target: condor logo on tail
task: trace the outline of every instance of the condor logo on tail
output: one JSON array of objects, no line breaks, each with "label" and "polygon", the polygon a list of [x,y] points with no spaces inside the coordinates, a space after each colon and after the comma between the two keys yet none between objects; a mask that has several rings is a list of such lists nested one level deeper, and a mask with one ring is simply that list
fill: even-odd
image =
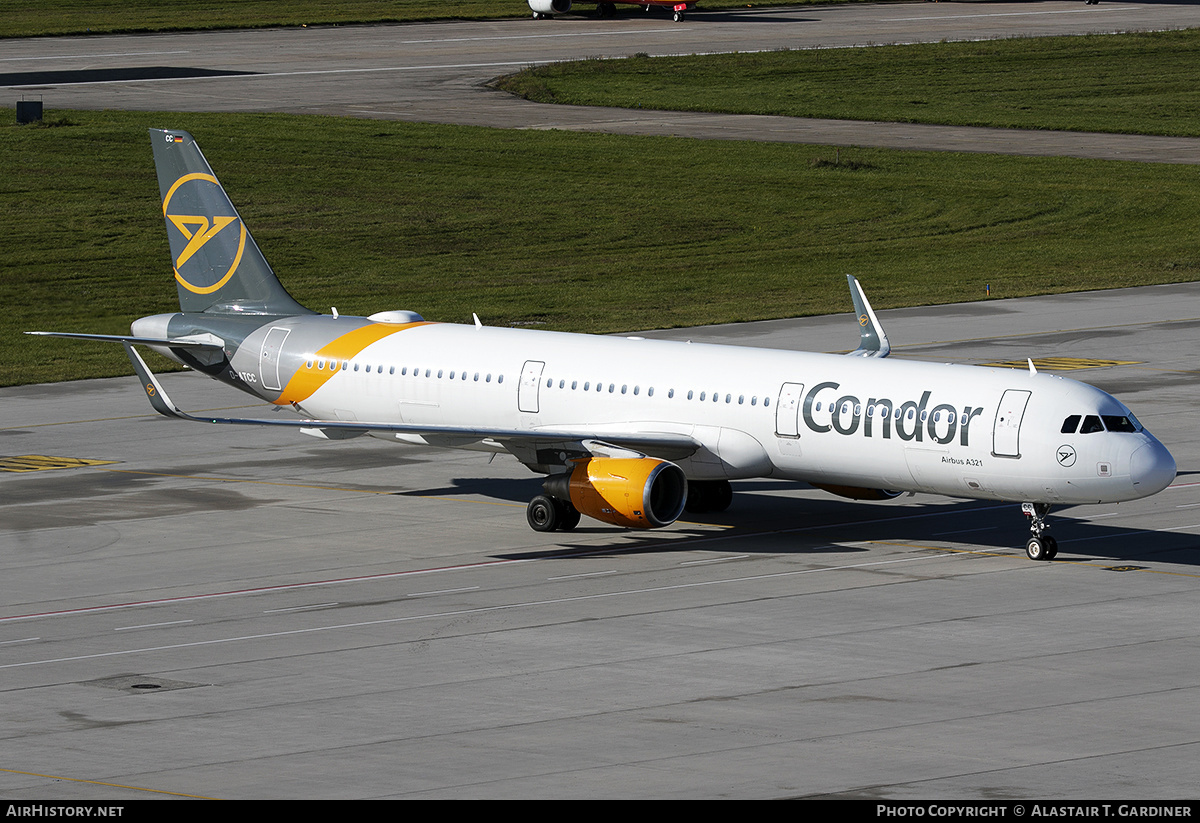
[{"label": "condor logo on tail", "polygon": [[216,206],[225,199],[217,179],[212,174],[194,173],[179,178],[168,191],[163,202],[164,215],[180,234],[170,237],[176,279],[182,287],[196,294],[211,294],[226,284],[236,273],[246,246],[247,233],[244,225],[236,214],[215,215]]}]

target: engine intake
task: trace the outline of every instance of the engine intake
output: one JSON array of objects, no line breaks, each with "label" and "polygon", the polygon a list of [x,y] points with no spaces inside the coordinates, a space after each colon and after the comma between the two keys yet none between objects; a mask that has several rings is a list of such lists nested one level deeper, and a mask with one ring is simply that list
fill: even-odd
[{"label": "engine intake", "polygon": [[547,494],[561,500],[569,500],[578,511],[601,521],[624,527],[645,529],[662,527],[671,524],[682,514],[687,497],[687,481],[682,469],[672,463],[652,458],[617,458],[595,457],[577,463],[570,473],[552,476],[545,481],[543,486]]}]

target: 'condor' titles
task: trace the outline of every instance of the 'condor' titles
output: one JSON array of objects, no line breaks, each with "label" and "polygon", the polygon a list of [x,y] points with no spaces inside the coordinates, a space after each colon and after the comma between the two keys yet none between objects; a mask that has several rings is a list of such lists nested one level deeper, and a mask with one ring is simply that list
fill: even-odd
[{"label": "'condor' titles", "polygon": [[869,398],[864,405],[859,397],[849,394],[835,396],[840,384],[836,382],[822,382],[812,387],[804,398],[802,413],[805,423],[812,432],[823,433],[832,430],[843,435],[852,435],[861,430],[863,436],[890,439],[894,433],[900,440],[923,442],[926,434],[931,441],[944,445],[950,444],[958,435],[960,446],[968,446],[970,422],[984,411],[982,407],[965,406],[960,410],[949,404],[940,404],[927,409],[932,392],[924,390],[919,401],[909,400],[897,405],[889,398]]}]

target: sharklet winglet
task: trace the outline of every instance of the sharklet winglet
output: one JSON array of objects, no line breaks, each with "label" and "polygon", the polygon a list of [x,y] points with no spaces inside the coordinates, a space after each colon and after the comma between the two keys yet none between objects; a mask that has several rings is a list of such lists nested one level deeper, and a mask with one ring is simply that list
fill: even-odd
[{"label": "sharklet winglet", "polygon": [[165,416],[188,420],[193,420],[197,419],[179,410],[171,400],[162,387],[157,378],[151,371],[129,341],[122,341],[123,345],[144,390],[153,408],[160,414]]},{"label": "sharklet winglet", "polygon": [[860,346],[847,356],[885,358],[890,352],[890,345],[887,336],[878,320],[857,279],[851,275],[847,275],[855,311],[860,327]]}]

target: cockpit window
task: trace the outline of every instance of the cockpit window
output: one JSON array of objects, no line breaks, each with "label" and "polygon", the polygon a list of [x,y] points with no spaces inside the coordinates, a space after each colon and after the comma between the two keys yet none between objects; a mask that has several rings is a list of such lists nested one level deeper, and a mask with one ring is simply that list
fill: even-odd
[{"label": "cockpit window", "polygon": [[1103,421],[1108,431],[1113,432],[1121,432],[1134,433],[1138,430],[1133,422],[1126,416],[1114,416],[1104,415]]},{"label": "cockpit window", "polygon": [[1080,430],[1080,434],[1086,434],[1104,431],[1104,427],[1099,416],[1095,415],[1087,415],[1084,419]]},{"label": "cockpit window", "polygon": [[1061,430],[1061,433],[1066,434],[1071,434],[1075,433],[1078,427],[1081,417],[1080,415],[1071,415],[1064,420]]}]

